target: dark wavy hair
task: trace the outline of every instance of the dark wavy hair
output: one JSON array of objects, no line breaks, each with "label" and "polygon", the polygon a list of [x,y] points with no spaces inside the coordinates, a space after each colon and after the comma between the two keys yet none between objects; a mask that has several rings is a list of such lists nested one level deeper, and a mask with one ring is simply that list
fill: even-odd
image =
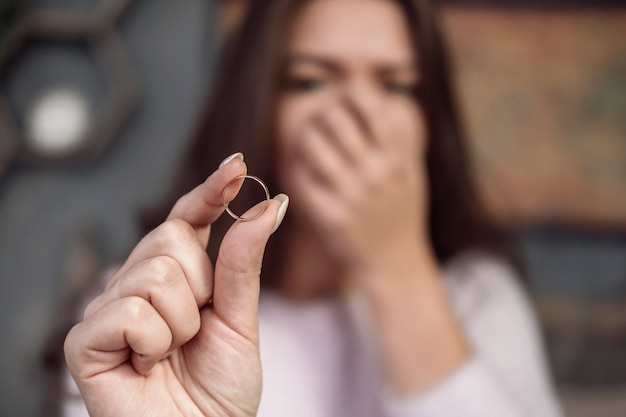
[{"label": "dark wavy hair", "polygon": [[[253,1],[242,24],[224,46],[215,78],[187,157],[183,160],[179,182],[167,204],[170,208],[175,198],[202,182],[217,166],[224,157],[238,151],[243,152],[250,172],[263,178],[272,190],[276,190],[274,166],[274,124],[285,58],[286,43],[290,35],[292,22],[302,5],[312,0],[274,0],[270,1]],[[488,218],[472,181],[471,171],[465,147],[466,142],[457,109],[450,78],[448,61],[436,14],[429,0],[388,0],[397,2],[404,13],[420,68],[424,80],[421,96],[429,136],[427,154],[427,167],[429,186],[429,229],[434,251],[439,261],[443,263],[464,250],[472,248],[495,252],[519,267],[511,241],[504,231]],[[222,234],[229,225],[222,217],[214,227],[209,252],[214,255]],[[263,271],[275,264],[274,251],[269,246]]]}]

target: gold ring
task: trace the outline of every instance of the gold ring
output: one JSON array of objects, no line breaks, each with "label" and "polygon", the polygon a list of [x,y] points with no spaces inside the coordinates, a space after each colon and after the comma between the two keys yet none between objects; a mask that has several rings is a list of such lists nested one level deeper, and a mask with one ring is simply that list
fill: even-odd
[{"label": "gold ring", "polygon": [[[270,194],[268,189],[264,182],[259,178],[255,176],[249,175],[242,175],[237,177],[232,180],[225,186],[223,190],[222,195],[223,204],[224,208],[229,215],[236,220],[249,221],[257,218],[262,215],[269,205],[270,199]],[[229,208],[229,202],[226,201],[225,197],[225,193],[228,187],[234,182],[239,179],[245,179],[247,178],[252,179],[261,185],[265,193],[265,204],[262,210],[258,213],[253,216],[249,217],[243,217],[236,214]]]}]

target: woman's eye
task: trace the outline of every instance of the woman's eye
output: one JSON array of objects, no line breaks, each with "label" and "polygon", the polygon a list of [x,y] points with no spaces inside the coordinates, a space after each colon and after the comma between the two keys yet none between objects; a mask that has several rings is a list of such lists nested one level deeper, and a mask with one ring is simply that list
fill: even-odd
[{"label": "woman's eye", "polygon": [[326,83],[325,79],[320,78],[306,77],[300,78],[294,78],[287,81],[287,86],[290,91],[299,92],[311,92],[316,91],[324,87]]},{"label": "woman's eye", "polygon": [[418,96],[419,90],[417,85],[412,83],[389,82],[385,83],[384,87],[387,92],[394,94],[406,96],[411,98],[415,98]]}]

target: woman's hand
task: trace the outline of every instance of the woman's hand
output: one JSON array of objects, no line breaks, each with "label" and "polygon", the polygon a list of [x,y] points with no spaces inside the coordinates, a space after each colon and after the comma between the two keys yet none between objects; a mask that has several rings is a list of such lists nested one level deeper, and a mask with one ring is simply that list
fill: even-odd
[{"label": "woman's hand", "polygon": [[[298,161],[295,166],[290,189],[303,191],[298,196],[300,207],[304,209],[326,245],[351,276],[365,273],[384,272],[388,275],[391,266],[407,259],[415,259],[415,254],[427,247],[425,171],[423,122],[414,112],[386,112],[370,115],[348,102],[343,102],[324,111],[307,123],[300,133],[296,150]],[[407,114],[413,115],[415,120],[397,120]]]},{"label": "woman's hand", "polygon": [[[224,237],[214,268],[205,251],[210,233],[210,224],[222,214],[222,190],[234,178],[247,172],[240,153],[227,160],[203,183],[177,202],[166,221],[140,241],[127,260],[111,279],[105,291],[88,306],[83,321],[74,327],[67,336],[65,347],[68,366],[80,389],[91,416],[128,416],[139,415],[162,416],[255,416],[260,398],[262,380],[258,346],[258,316],[259,277],[264,249],[269,236],[281,222],[289,199],[283,195],[277,196],[260,218],[247,222],[236,222]],[[225,198],[232,199],[237,191],[233,189]]]},{"label": "woman's hand", "polygon": [[416,116],[413,124],[408,120],[396,120],[411,112],[384,112],[368,115],[347,103],[327,110],[305,128],[298,144],[299,166],[294,170],[292,190],[305,190],[297,195],[299,202],[331,253],[336,256],[348,280],[363,289],[371,307],[382,360],[389,385],[397,396],[412,395],[439,381],[463,363],[468,355],[467,346],[452,313],[441,282],[439,270],[432,249],[427,228],[427,205],[425,146],[421,120]]}]

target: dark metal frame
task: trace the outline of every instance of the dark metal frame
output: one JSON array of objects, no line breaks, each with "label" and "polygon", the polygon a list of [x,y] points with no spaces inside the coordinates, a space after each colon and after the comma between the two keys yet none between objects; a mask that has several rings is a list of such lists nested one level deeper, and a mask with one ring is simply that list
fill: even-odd
[{"label": "dark metal frame", "polygon": [[3,70],[9,62],[17,58],[29,40],[43,39],[64,42],[80,42],[87,45],[95,57],[98,65],[102,70],[111,89],[101,111],[96,116],[84,144],[75,150],[57,157],[43,157],[29,148],[9,110],[8,104],[0,89],[0,176],[15,162],[40,163],[60,163],[64,164],[87,161],[95,158],[108,146],[136,106],[139,94],[138,80],[116,28],[116,23],[132,2],[132,0],[110,0],[101,2],[94,10],[40,10],[36,9],[27,12],[13,30],[4,54],[0,59],[0,82],[2,82]]}]

